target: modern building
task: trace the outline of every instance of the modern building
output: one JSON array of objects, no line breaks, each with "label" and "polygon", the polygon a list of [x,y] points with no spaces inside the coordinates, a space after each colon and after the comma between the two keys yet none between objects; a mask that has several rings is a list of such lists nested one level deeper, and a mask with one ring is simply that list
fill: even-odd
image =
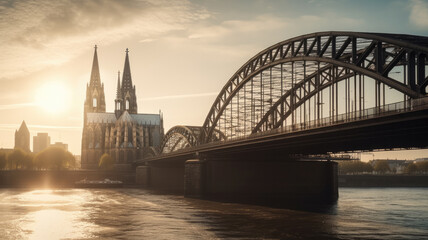
[{"label": "modern building", "polygon": [[33,136],[33,152],[36,153],[37,153],[49,147],[50,145],[50,136],[47,134],[49,133],[37,133],[37,136]]},{"label": "modern building", "polygon": [[26,121],[23,121],[19,129],[15,131],[15,149],[21,149],[25,151],[30,152],[30,133],[25,122]]},{"label": "modern building", "polygon": [[139,159],[153,148],[156,148],[160,146],[164,132],[163,125],[163,119],[161,113],[157,114],[138,114],[136,89],[132,82],[128,49],[126,49],[125,63],[122,78],[118,74],[115,104],[115,111],[111,113],[106,112],[106,107],[104,89],[104,85],[101,81],[100,77],[97,53],[97,47],[95,46],[91,75],[89,84],[87,84],[86,93],[86,97],[84,105],[84,122],[82,138],[81,164],[83,169],[97,168],[100,157],[105,153],[110,154],[115,160],[117,169],[128,169],[135,159]]}]

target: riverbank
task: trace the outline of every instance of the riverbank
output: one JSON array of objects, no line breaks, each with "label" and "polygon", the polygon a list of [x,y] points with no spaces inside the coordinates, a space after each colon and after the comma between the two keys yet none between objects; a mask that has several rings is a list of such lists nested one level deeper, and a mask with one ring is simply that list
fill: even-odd
[{"label": "riverbank", "polygon": [[339,175],[338,182],[339,180],[339,187],[428,187],[428,175],[379,175],[366,174],[362,175]]},{"label": "riverbank", "polygon": [[131,171],[108,171],[86,170],[48,170],[44,171],[30,170],[5,170],[0,172],[0,188],[66,188],[75,187],[75,182],[85,179],[90,180],[102,180],[107,179],[121,181],[126,186],[135,186],[135,172]]},{"label": "riverbank", "polygon": [[[74,183],[83,179],[92,180],[105,180],[103,179],[117,180],[123,182],[124,186],[136,187],[135,178],[135,172],[131,171],[109,171],[87,170],[50,170],[46,171],[28,170],[2,170],[0,173],[0,188],[66,188],[75,187]],[[367,174],[363,175],[339,175],[338,179],[339,183],[339,187],[428,187],[428,175],[372,175]]]}]

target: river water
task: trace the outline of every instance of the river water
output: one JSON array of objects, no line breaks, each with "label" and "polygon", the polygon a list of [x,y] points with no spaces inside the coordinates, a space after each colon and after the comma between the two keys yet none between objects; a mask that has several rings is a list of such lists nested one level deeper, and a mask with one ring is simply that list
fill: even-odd
[{"label": "river water", "polygon": [[223,203],[184,198],[180,196],[154,194],[148,191],[139,189],[78,189],[44,190],[0,189],[0,239],[7,239],[428,239],[428,188],[340,188],[340,200],[336,205],[302,210],[281,209],[232,203]]}]

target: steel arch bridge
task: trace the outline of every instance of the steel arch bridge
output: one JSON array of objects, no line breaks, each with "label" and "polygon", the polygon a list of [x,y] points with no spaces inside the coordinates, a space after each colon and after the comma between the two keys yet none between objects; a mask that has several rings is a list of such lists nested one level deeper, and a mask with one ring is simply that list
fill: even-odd
[{"label": "steel arch bridge", "polygon": [[172,128],[165,136],[160,153],[165,153],[192,146],[228,139],[244,138],[256,134],[280,128],[291,129],[310,123],[315,126],[320,123],[326,124],[341,120],[357,119],[368,113],[372,114],[381,113],[393,107],[406,109],[410,104],[410,100],[427,97],[428,76],[426,70],[428,50],[428,37],[398,34],[346,32],[320,32],[301,36],[286,40],[263,50],[245,63],[229,80],[218,95],[201,127],[188,127],[180,126]]},{"label": "steel arch bridge", "polygon": [[[160,153],[169,153],[177,150],[186,148],[196,146],[200,144],[200,137],[202,128],[198,126],[184,126],[180,125],[172,128],[164,135],[163,141],[160,147]],[[218,141],[226,140],[226,136],[222,133],[215,130],[215,136],[219,138],[215,140]]]},{"label": "steel arch bridge", "polygon": [[201,127],[193,126],[175,126],[168,131],[165,135],[162,143],[160,149],[160,153],[167,153],[175,151],[178,149],[181,149],[193,146],[199,145],[199,136],[201,131]]}]

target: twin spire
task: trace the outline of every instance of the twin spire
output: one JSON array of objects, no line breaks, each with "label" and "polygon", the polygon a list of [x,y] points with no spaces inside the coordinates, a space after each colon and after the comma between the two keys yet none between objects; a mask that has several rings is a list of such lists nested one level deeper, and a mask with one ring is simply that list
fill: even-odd
[{"label": "twin spire", "polygon": [[[115,107],[115,113],[117,118],[119,118],[125,110],[130,114],[137,114],[137,104],[136,91],[135,87],[132,83],[132,79],[131,75],[129,57],[129,51],[127,47],[125,61],[122,78],[122,82],[120,79],[120,72],[118,72],[117,88],[116,92]],[[87,100],[85,104],[88,104],[88,109],[92,111],[101,103],[105,106],[104,95],[104,88],[101,82],[100,77],[98,60],[97,51],[97,47],[95,44],[95,49],[92,67],[91,77],[89,87],[90,91],[87,90]],[[99,99],[99,94],[102,94],[102,99]]]},{"label": "twin spire", "polygon": [[[128,47],[126,50],[126,55],[125,62],[122,79],[122,83],[120,85],[120,70],[118,73],[118,88],[118,92],[121,85],[123,89],[129,90],[133,89],[132,79],[131,75],[128,52],[129,53]],[[97,52],[97,45],[95,45],[94,50],[95,48],[92,67],[90,82],[90,86],[101,86],[100,74],[99,67]]]}]

